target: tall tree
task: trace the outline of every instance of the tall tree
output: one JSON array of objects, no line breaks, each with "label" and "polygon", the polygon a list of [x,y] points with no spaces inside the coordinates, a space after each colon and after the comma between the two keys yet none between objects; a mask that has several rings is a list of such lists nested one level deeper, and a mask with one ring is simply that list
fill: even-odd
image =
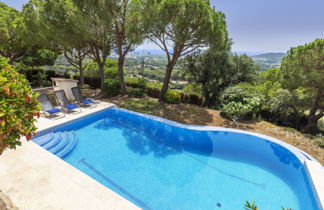
[{"label": "tall tree", "polygon": [[281,66],[282,86],[291,90],[303,89],[307,89],[313,91],[312,98],[312,103],[309,108],[308,121],[308,125],[304,128],[304,132],[311,133],[316,133],[318,130],[317,124],[319,119],[324,116],[324,58],[324,39],[318,39],[303,46],[294,47],[289,51],[287,56],[283,60]]},{"label": "tall tree", "polygon": [[88,50],[87,46],[82,46],[80,47],[78,49],[78,47],[70,49],[64,50],[64,55],[68,62],[77,69],[79,70],[80,74],[80,86],[82,87],[84,84],[84,71],[85,69],[84,60],[88,54],[89,52],[89,48]]},{"label": "tall tree", "polygon": [[219,105],[219,97],[222,91],[230,84],[232,75],[231,71],[233,67],[233,63],[230,58],[230,51],[214,51],[210,49],[202,53],[199,51],[189,55],[184,59],[185,67],[185,71],[190,80],[197,84],[201,84],[204,101],[204,105],[209,107]]},{"label": "tall tree", "polygon": [[99,69],[101,81],[101,90],[104,90],[105,76],[104,72],[104,68],[105,64],[113,46],[113,9],[114,5],[112,0],[72,0],[78,8],[79,12],[83,18],[82,19],[84,27],[86,34],[86,42],[89,48],[89,55],[93,60],[97,62]]},{"label": "tall tree", "polygon": [[83,23],[83,18],[74,3],[70,0],[48,0],[44,1],[40,0],[32,0],[27,4],[25,5],[23,11],[25,24],[28,26],[30,35],[29,37],[38,37],[39,41],[48,43],[49,46],[59,48],[64,54],[68,62],[80,71],[80,85],[84,85],[84,66],[83,62],[88,52],[88,47],[86,42],[87,32]]},{"label": "tall tree", "polygon": [[124,71],[123,67],[124,67],[125,56],[133,49],[144,40],[144,31],[142,27],[140,15],[138,11],[139,1],[129,0],[122,0],[120,1],[115,1],[113,13],[114,21],[113,19],[114,29],[114,37],[115,35],[114,41],[117,52],[119,57],[118,60],[118,75],[120,83],[121,89],[121,93],[123,96],[126,92],[126,89],[124,79]]},{"label": "tall tree", "polygon": [[234,55],[230,53],[230,43],[229,41],[225,44],[226,48],[222,47],[218,47],[215,45],[203,52],[196,52],[189,55],[184,59],[185,72],[189,79],[195,83],[201,84],[204,98],[204,105],[209,107],[212,106],[219,106],[219,96],[226,87],[244,82],[252,82],[256,80],[260,67],[253,62],[252,58],[246,55]]},{"label": "tall tree", "polygon": [[22,23],[20,13],[16,10],[12,8],[1,2],[0,3],[0,56],[5,57],[9,59],[9,64],[13,64],[13,62],[22,59],[27,53],[27,48],[22,36],[22,26],[21,28]]},{"label": "tall tree", "polygon": [[145,25],[149,26],[148,38],[162,49],[166,53],[167,59],[166,73],[160,95],[160,100],[162,100],[168,88],[170,81],[172,71],[178,60],[182,56],[186,55],[199,48],[210,45],[211,41],[216,42],[226,39],[226,27],[224,15],[210,8],[209,2],[205,0],[167,0],[157,1],[152,0],[147,3],[148,7],[143,13],[147,21]]}]

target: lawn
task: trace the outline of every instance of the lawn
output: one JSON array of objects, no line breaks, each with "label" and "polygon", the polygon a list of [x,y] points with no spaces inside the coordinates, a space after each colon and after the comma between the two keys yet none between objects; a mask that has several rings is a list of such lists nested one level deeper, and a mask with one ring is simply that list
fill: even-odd
[{"label": "lawn", "polygon": [[[196,106],[184,104],[173,105],[160,102],[156,99],[147,97],[145,98],[138,98],[118,97],[120,98],[106,99],[101,99],[114,103],[119,107],[134,111],[158,116],[181,123],[203,125],[227,127],[231,127],[231,123],[217,110],[207,109]],[[260,133],[279,139],[295,146],[300,149],[305,151],[310,154],[324,165],[324,138],[314,138],[303,134],[291,128],[281,127],[262,120],[244,121],[240,123],[239,129]]]}]

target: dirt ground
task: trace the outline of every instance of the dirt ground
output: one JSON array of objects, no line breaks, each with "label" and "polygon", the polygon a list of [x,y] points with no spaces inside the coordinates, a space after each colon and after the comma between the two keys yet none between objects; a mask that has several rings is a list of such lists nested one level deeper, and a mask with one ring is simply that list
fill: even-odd
[{"label": "dirt ground", "polygon": [[[125,97],[107,98],[101,95],[101,99],[115,104],[119,107],[135,111],[154,115],[178,122],[188,124],[228,127],[233,127],[232,123],[227,119],[217,110],[208,109],[186,104],[173,105],[159,102],[157,99],[151,98],[131,98]],[[310,154],[311,155],[324,165],[324,148],[319,145],[323,144],[324,140],[319,138],[311,138],[293,129],[278,126],[262,120],[252,120],[254,121],[241,122],[238,128],[267,135],[284,141]]]}]

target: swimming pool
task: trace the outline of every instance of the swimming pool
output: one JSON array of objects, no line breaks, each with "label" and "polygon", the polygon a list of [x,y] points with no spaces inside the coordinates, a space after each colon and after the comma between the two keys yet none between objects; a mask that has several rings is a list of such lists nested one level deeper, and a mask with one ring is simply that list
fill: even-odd
[{"label": "swimming pool", "polygon": [[[65,161],[96,180],[144,209],[242,209],[246,200],[254,200],[263,209],[281,209],[281,207],[304,210],[318,209],[306,170],[301,162],[300,157],[313,159],[305,154],[294,152],[281,145],[258,136],[253,135],[239,131],[202,126],[188,126],[152,116],[140,114],[117,108],[112,108],[79,120],[43,132],[39,135],[46,134],[57,142],[46,148],[50,150],[62,155],[68,146],[72,150],[60,157]],[[61,141],[66,136],[72,141]],[[69,142],[75,143],[72,147]]]}]

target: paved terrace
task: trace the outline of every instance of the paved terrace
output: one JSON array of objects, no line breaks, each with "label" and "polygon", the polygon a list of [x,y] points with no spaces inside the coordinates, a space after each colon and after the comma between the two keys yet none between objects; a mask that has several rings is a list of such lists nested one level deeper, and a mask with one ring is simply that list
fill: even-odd
[{"label": "paved terrace", "polygon": [[[139,209],[137,206],[125,199],[67,163],[34,143],[22,140],[23,144],[15,150],[8,150],[4,152],[0,159],[0,190],[7,195],[18,208],[24,210],[76,210],[85,209],[89,210],[114,209]],[[95,108],[91,109],[84,108],[82,112],[76,115],[68,114],[64,118],[57,120],[52,120],[41,117],[37,123],[38,130],[54,126],[103,109],[114,106],[113,104],[102,102]]]}]

